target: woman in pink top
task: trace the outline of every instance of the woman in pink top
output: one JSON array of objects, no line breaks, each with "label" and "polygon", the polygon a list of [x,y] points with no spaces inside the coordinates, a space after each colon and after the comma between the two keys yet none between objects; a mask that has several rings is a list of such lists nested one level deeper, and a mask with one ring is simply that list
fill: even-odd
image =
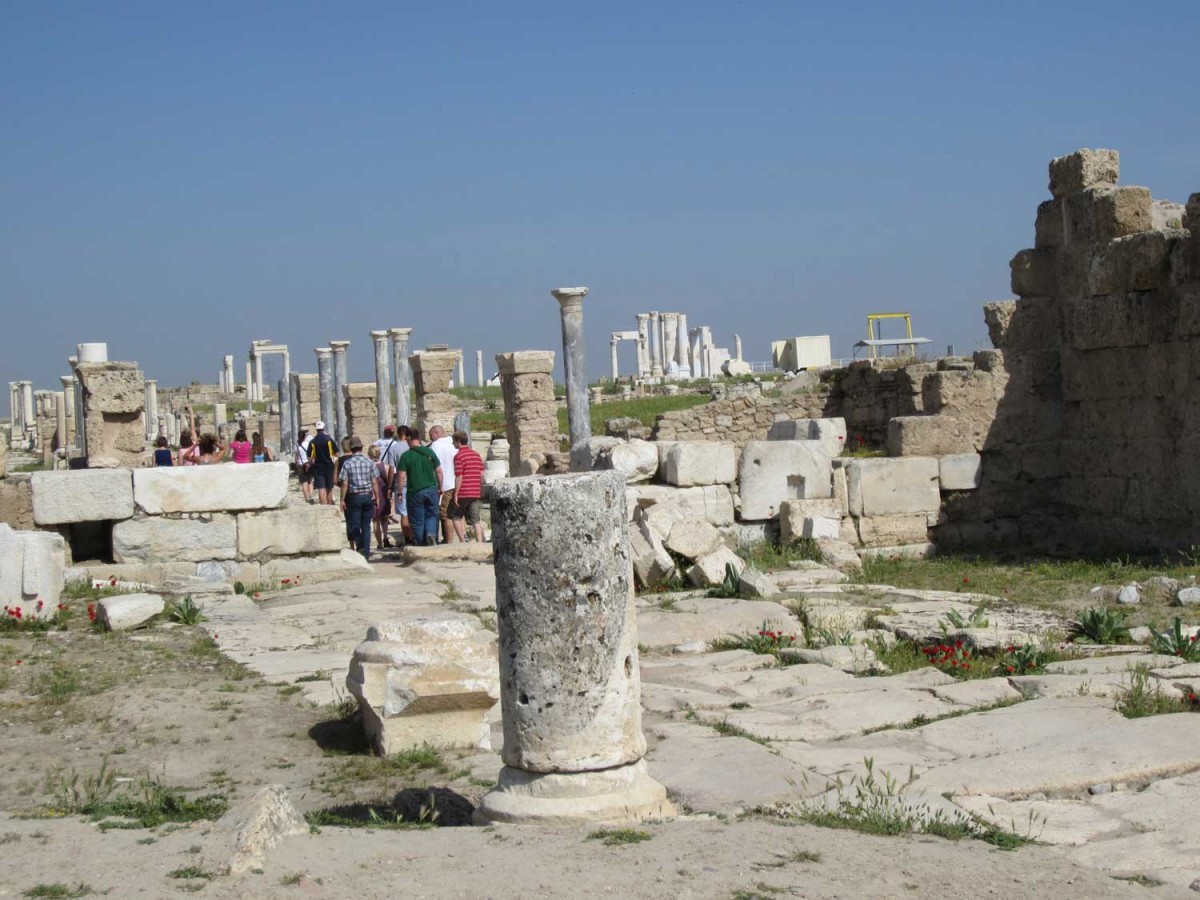
[{"label": "woman in pink top", "polygon": [[252,460],[253,450],[253,445],[248,440],[244,430],[240,429],[236,433],[234,439],[229,446],[228,457],[235,463],[249,464]]}]

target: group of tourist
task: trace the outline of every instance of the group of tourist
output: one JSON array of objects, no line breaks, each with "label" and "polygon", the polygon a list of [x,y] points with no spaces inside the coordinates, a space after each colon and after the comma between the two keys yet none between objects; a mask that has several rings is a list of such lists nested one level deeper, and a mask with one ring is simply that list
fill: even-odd
[{"label": "group of tourist", "polygon": [[188,407],[189,428],[181,431],[178,451],[173,454],[165,436],[157,437],[152,462],[154,467],[208,465],[229,461],[238,464],[246,464],[273,461],[273,456],[259,432],[255,431],[249,440],[244,429],[239,427],[228,447],[223,447],[217,435],[210,433],[198,434],[193,409]]},{"label": "group of tourist", "polygon": [[443,543],[467,540],[466,525],[471,527],[473,540],[484,541],[480,512],[484,460],[469,445],[469,436],[461,431],[449,436],[441,425],[430,428],[428,446],[416,428],[387,425],[383,436],[364,452],[362,438],[346,437],[340,447],[326,432],[325,422],[317,421],[314,436],[301,429],[294,452],[294,463],[306,502],[333,505],[333,486],[338,485],[340,506],[345,516],[348,543],[366,558],[370,557],[372,532],[379,547],[394,547],[388,527],[398,523],[402,529],[395,542],[429,546],[437,544],[440,526]]}]

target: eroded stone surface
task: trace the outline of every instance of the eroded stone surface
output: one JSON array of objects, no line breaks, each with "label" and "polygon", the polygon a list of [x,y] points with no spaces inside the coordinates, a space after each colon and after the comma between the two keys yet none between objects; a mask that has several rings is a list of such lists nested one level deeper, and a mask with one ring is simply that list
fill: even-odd
[{"label": "eroded stone surface", "polygon": [[167,513],[222,512],[274,509],[283,505],[287,494],[289,465],[284,462],[262,464],[170,467],[135,470],[133,474],[134,499],[138,507],[150,516]]},{"label": "eroded stone surface", "polygon": [[71,524],[84,522],[129,519],[134,513],[134,497],[131,472],[127,469],[95,469],[89,470],[33,473],[31,481],[34,522],[39,525]]}]

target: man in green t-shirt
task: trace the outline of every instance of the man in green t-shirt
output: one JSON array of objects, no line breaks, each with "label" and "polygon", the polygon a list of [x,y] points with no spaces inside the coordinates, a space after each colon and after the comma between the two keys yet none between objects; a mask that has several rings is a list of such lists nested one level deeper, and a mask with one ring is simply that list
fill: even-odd
[{"label": "man in green t-shirt", "polygon": [[440,464],[435,452],[422,443],[420,433],[417,429],[405,426],[401,430],[410,449],[401,455],[397,464],[400,490],[407,488],[407,508],[414,541],[418,545],[435,545],[437,541],[442,473]]}]

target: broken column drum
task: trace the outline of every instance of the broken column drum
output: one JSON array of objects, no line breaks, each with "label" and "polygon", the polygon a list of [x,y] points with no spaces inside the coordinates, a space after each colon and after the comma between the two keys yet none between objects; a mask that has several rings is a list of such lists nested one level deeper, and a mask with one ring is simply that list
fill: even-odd
[{"label": "broken column drum", "polygon": [[479,817],[483,821],[560,823],[573,822],[630,822],[671,812],[663,787],[649,777],[642,759],[647,745],[641,730],[639,665],[624,476],[612,471],[509,479],[494,484],[492,505],[505,763],[497,786],[480,802]]}]

